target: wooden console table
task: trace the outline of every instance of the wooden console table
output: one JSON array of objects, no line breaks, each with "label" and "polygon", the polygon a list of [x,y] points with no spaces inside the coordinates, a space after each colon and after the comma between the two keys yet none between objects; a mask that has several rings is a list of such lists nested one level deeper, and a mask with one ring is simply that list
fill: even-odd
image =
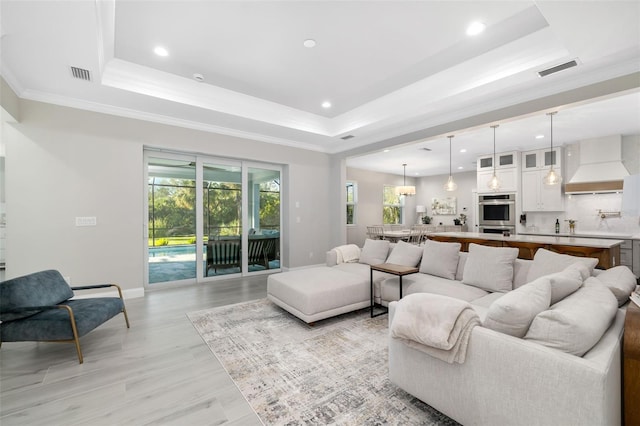
[{"label": "wooden console table", "polygon": [[419,272],[419,268],[387,263],[384,264],[370,265],[370,296],[371,300],[370,309],[372,318],[376,316],[384,314],[388,312],[387,310],[377,314],[374,314],[374,308],[375,304],[374,297],[373,271],[379,271],[398,276],[399,278],[399,299],[401,299],[403,295],[403,289],[402,280],[403,276]]},{"label": "wooden console table", "polygon": [[624,394],[623,403],[624,409],[623,413],[625,426],[640,425],[640,402],[638,398],[640,397],[640,308],[630,301],[627,309],[624,328],[623,343],[623,384]]}]

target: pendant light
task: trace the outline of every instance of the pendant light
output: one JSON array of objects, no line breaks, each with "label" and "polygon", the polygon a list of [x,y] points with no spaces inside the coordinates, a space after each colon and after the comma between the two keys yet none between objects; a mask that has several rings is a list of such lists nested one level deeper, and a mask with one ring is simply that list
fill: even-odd
[{"label": "pendant light", "polygon": [[407,186],[406,183],[406,167],[407,163],[403,164],[404,171],[403,172],[403,186],[397,187],[396,188],[396,194],[402,196],[412,196],[416,194],[415,186]]},{"label": "pendant light", "polygon": [[501,182],[498,178],[496,174],[496,156],[495,141],[496,129],[500,125],[492,125],[491,128],[493,128],[493,173],[492,177],[488,183],[488,188],[494,191],[498,191],[501,187]]},{"label": "pendant light", "polygon": [[555,156],[553,150],[553,116],[558,113],[555,111],[546,114],[550,116],[550,129],[551,147],[550,149],[551,163],[549,171],[544,178],[543,181],[544,184],[549,186],[559,184],[562,182],[562,178],[560,174],[554,170]]},{"label": "pendant light", "polygon": [[449,139],[449,176],[447,181],[445,185],[444,184],[444,189],[449,192],[454,191],[457,189],[457,185],[454,181],[452,175],[451,166],[452,168],[452,162],[451,147],[452,143],[451,139],[455,136],[454,135],[451,135],[447,136]]}]

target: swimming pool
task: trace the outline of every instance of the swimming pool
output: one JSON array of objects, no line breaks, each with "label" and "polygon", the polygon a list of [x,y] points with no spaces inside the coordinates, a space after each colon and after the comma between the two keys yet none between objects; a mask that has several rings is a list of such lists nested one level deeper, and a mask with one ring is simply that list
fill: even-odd
[{"label": "swimming pool", "polygon": [[[149,247],[149,258],[158,257],[170,257],[186,255],[195,255],[195,245],[177,245],[173,246],[167,246]],[[203,254],[206,248],[203,247]]]}]

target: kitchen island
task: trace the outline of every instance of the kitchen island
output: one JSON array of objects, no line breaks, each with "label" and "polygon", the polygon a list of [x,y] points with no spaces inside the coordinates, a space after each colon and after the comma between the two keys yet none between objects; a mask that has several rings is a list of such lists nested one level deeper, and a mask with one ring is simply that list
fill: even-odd
[{"label": "kitchen island", "polygon": [[519,249],[519,258],[526,259],[532,259],[538,249],[543,248],[554,252],[576,256],[597,258],[599,261],[597,267],[601,269],[607,269],[620,264],[620,247],[624,240],[612,239],[586,238],[573,237],[526,235],[516,235],[504,236],[500,234],[475,233],[470,232],[443,232],[426,235],[430,239],[442,242],[461,242],[461,251],[467,251],[470,243],[499,247],[513,247]]}]

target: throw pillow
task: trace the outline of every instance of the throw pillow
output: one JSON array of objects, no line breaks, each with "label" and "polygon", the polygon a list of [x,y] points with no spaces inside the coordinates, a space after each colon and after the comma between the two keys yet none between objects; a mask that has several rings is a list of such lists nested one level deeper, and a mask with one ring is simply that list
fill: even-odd
[{"label": "throw pillow", "polygon": [[389,240],[378,240],[366,239],[363,247],[360,254],[359,263],[367,264],[371,265],[382,264],[386,261],[388,255],[389,249]]},{"label": "throw pillow", "polygon": [[609,288],[618,301],[618,305],[621,306],[629,300],[629,297],[636,287],[636,278],[632,271],[626,266],[621,265],[603,271],[595,277],[596,281],[595,282],[601,283]]},{"label": "throw pillow", "polygon": [[455,279],[461,245],[460,243],[456,243],[440,242],[431,240],[427,240],[424,247],[419,272],[453,280]]},{"label": "throw pillow", "polygon": [[579,289],[583,283],[582,277],[578,269],[571,265],[561,272],[553,274],[547,275],[543,278],[549,279],[551,286],[551,305],[553,305]]},{"label": "throw pillow", "polygon": [[551,286],[550,281],[546,276],[534,281],[507,293],[491,304],[488,310],[483,326],[499,332],[521,338],[526,334],[533,319],[541,312],[549,308],[551,297]]},{"label": "throw pillow", "polygon": [[462,281],[463,277],[464,267],[466,265],[466,261],[468,257],[468,252],[459,252],[459,257],[458,264],[455,277],[455,280],[460,281]]},{"label": "throw pillow", "polygon": [[[577,270],[580,275],[581,280],[584,281],[594,273],[594,269],[589,267],[586,262],[577,261],[571,264],[564,269],[564,271],[571,270]],[[590,262],[593,263],[593,261]]]},{"label": "throw pillow", "polygon": [[577,262],[583,262],[588,269],[588,276],[583,276],[583,280],[592,275],[594,269],[598,262],[598,259],[592,258],[579,257],[556,253],[542,248],[537,250],[527,276],[527,280],[530,282],[542,276],[562,271],[571,264]]},{"label": "throw pillow", "polygon": [[420,261],[423,251],[421,247],[401,241],[399,241],[387,259],[386,263],[415,267]]},{"label": "throw pillow", "polygon": [[514,269],[513,288],[515,289],[519,287],[528,283],[527,278],[528,272],[531,265],[532,261],[518,258],[514,262]]},{"label": "throw pillow", "polygon": [[475,286],[484,290],[492,292],[498,291],[503,292],[511,291],[513,287],[514,264],[519,252],[519,248],[499,247],[484,246],[472,243],[469,246],[469,254],[464,269],[462,283]]},{"label": "throw pillow", "polygon": [[615,316],[618,308],[616,299],[610,291],[602,285],[595,282],[595,277],[589,277],[580,289],[536,316],[524,338],[528,340],[578,356],[582,356],[596,344],[608,328]]}]

